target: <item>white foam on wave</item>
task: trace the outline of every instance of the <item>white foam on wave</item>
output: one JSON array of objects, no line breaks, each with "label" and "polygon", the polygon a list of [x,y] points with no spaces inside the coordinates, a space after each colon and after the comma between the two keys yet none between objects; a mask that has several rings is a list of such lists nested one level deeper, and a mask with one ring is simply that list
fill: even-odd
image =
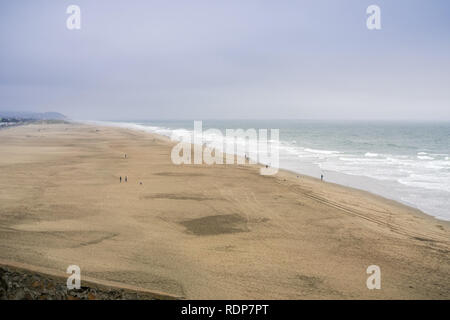
[{"label": "white foam on wave", "polygon": [[340,152],[339,151],[321,150],[308,148],[304,148],[303,150],[310,153],[317,154],[327,155],[340,154]]},{"label": "white foam on wave", "polygon": [[377,157],[380,155],[378,153],[374,153],[369,152],[365,153],[365,156],[368,157]]},{"label": "white foam on wave", "polygon": [[362,156],[353,154],[341,154],[337,157],[328,157],[317,163],[322,170],[327,170],[339,172],[355,176],[363,176],[379,180],[386,180],[396,182],[409,187],[419,188],[439,191],[450,192],[450,161],[446,160],[436,160],[435,158],[427,156],[417,156],[416,160],[413,156],[405,156],[383,155],[367,152]]},{"label": "white foam on wave", "polygon": [[359,163],[368,164],[375,164],[382,163],[386,162],[387,159],[383,159],[371,158],[370,159],[359,157],[352,157],[349,155],[350,156],[342,157],[337,158],[342,161]]},{"label": "white foam on wave", "polygon": [[410,186],[433,190],[436,190],[450,192],[450,186],[448,183],[450,176],[448,175],[442,175],[440,178],[432,174],[413,174],[409,174],[407,177],[399,179],[399,182],[405,185]]}]

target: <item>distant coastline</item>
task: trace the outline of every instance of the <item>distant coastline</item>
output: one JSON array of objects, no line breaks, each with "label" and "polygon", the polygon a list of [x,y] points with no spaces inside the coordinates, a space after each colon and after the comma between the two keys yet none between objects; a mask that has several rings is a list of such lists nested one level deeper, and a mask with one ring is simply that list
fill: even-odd
[{"label": "distant coastline", "polygon": [[0,111],[0,129],[3,129],[23,125],[34,123],[63,123],[69,121],[69,118],[62,114],[57,112],[46,112],[42,113],[28,112],[2,111]]}]

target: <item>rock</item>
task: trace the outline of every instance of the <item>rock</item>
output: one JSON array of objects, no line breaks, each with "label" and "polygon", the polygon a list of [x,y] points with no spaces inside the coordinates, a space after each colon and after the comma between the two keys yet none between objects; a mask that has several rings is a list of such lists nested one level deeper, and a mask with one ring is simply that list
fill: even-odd
[{"label": "rock", "polygon": [[23,289],[22,288],[18,288],[16,291],[15,289],[14,298],[12,299],[17,300],[23,300],[25,297],[25,293]]},{"label": "rock", "polygon": [[133,291],[110,287],[99,287],[95,285],[84,286],[77,290],[68,290],[63,279],[57,277],[47,276],[37,273],[20,269],[15,269],[8,267],[0,266],[0,299],[19,300],[25,299],[36,300],[85,300],[134,299],[152,299],[152,296],[138,293]]},{"label": "rock", "polygon": [[1,277],[0,278],[0,289],[4,290],[6,292],[8,289],[8,285],[6,281]]}]

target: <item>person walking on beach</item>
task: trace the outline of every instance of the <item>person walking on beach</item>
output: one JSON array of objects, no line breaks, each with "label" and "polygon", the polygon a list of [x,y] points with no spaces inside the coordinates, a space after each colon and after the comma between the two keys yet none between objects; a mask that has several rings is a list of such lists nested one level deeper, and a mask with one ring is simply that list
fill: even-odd
[{"label": "person walking on beach", "polygon": [[122,177],[120,175],[120,184],[122,181]]},{"label": "person walking on beach", "polygon": [[323,174],[321,174],[321,181],[323,181]]},{"label": "person walking on beach", "polygon": [[125,182],[127,182],[127,176],[125,176]]}]

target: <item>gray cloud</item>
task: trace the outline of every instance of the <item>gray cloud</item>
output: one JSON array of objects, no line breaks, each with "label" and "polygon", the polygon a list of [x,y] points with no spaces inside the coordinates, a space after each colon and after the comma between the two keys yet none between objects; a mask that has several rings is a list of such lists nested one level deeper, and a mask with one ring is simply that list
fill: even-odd
[{"label": "gray cloud", "polygon": [[[188,1],[49,1],[39,0],[1,4],[0,35],[0,109],[36,111],[58,111],[78,119],[231,118],[335,118],[358,119],[450,119],[450,46],[448,14],[450,6],[447,1],[377,1],[382,10],[382,31],[368,31],[365,26],[365,8],[372,2],[352,0],[340,1]],[[65,10],[69,4],[79,4],[82,14],[82,30],[67,31]]]}]

